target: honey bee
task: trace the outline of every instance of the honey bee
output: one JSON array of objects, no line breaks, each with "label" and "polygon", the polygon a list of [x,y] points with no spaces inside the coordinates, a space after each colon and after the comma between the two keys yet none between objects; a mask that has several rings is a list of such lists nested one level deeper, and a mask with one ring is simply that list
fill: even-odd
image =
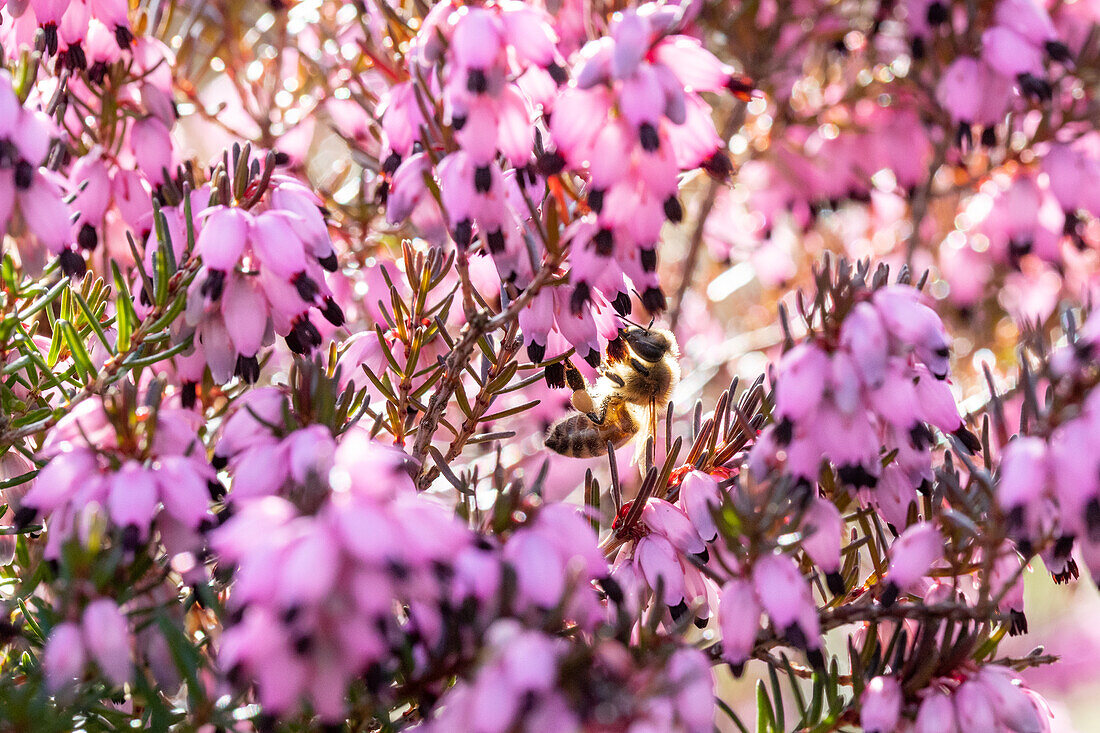
[{"label": "honey bee", "polygon": [[606,357],[597,370],[599,375],[595,384],[588,384],[572,366],[567,368],[566,377],[573,392],[571,403],[577,411],[560,419],[549,428],[545,441],[547,447],[562,455],[579,458],[590,458],[606,455],[609,441],[617,449],[640,433],[638,451],[644,450],[645,438],[654,432],[658,412],[665,408],[680,377],[679,348],[674,336],[669,330],[633,326],[619,330],[619,336],[609,344]]}]

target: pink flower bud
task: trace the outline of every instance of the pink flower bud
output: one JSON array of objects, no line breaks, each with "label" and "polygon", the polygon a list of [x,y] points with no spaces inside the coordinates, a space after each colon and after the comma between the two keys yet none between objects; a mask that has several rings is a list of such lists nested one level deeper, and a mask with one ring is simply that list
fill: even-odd
[{"label": "pink flower bud", "polygon": [[55,626],[51,631],[43,652],[43,665],[49,690],[55,692],[74,683],[82,676],[85,663],[84,649],[79,626],[70,622],[64,622]]},{"label": "pink flower bud", "polygon": [[84,610],[81,624],[83,632],[84,645],[106,678],[116,685],[122,685],[130,679],[131,669],[130,646],[130,634],[126,620],[113,600],[104,598],[92,602]]},{"label": "pink flower bud", "polygon": [[197,252],[202,256],[204,265],[213,270],[228,271],[233,269],[240,258],[248,238],[249,216],[238,208],[217,206],[210,210],[204,222],[196,243]]},{"label": "pink flower bud", "polygon": [[735,671],[742,667],[751,654],[759,628],[762,609],[750,581],[734,578],[723,587],[719,604],[718,620],[722,636],[722,648],[723,658],[735,667]]},{"label": "pink flower bud", "polygon": [[[902,702],[902,690],[897,680],[891,676],[879,676],[869,681],[863,692],[860,702],[860,724],[866,733],[893,733],[897,728],[900,718]],[[972,730],[993,730],[977,728]]]},{"label": "pink flower bud", "polygon": [[914,727],[914,733],[956,733],[957,729],[954,708],[950,697],[943,692],[935,691],[926,697],[920,705]]},{"label": "pink flower bud", "polygon": [[701,471],[692,470],[683,478],[680,487],[680,504],[700,537],[708,543],[717,537],[718,531],[711,512],[720,506],[720,497],[717,479]]},{"label": "pink flower bud", "polygon": [[988,688],[977,681],[972,679],[961,684],[955,693],[953,699],[959,731],[992,731],[997,729],[997,712],[994,706],[991,693]]},{"label": "pink flower bud", "polygon": [[[925,522],[921,522],[906,529],[890,547],[890,562],[887,578],[894,594],[908,587],[922,577],[931,569],[932,565],[943,557],[944,545],[943,537],[935,525]],[[884,596],[883,601],[888,606],[888,596]]]},{"label": "pink flower bud", "polygon": [[993,665],[982,667],[976,678],[977,683],[984,687],[1002,726],[1015,733],[1040,733],[1044,727],[1039,712],[1021,686],[1017,677],[1010,669]]},{"label": "pink flower bud", "polygon": [[776,402],[775,413],[777,418],[785,418],[796,422],[809,416],[816,409],[822,398],[829,369],[829,358],[823,350],[813,343],[804,343],[796,346],[784,355],[779,364],[775,398]]},{"label": "pink flower bud", "polygon": [[666,537],[679,552],[688,555],[700,553],[705,550],[705,545],[692,523],[680,508],[666,501],[650,497],[642,511],[641,521],[653,531]]}]

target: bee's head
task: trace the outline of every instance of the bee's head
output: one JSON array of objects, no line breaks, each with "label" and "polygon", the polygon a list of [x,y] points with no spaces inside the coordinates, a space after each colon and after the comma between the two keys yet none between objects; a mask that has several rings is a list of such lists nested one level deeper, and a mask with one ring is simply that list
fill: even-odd
[{"label": "bee's head", "polygon": [[658,329],[649,329],[636,326],[620,329],[620,335],[626,342],[634,353],[646,361],[651,362],[656,362],[663,358],[675,345],[669,332]]}]

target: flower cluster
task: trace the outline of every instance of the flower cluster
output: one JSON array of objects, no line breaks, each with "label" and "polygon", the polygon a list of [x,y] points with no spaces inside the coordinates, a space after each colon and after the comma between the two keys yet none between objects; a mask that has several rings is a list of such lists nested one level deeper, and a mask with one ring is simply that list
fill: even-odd
[{"label": "flower cluster", "polygon": [[[834,332],[809,339],[784,354],[776,373],[774,424],[765,430],[751,452],[750,463],[760,477],[780,462],[791,476],[811,484],[817,481],[823,458],[831,462],[844,484],[872,488],[882,482],[898,483],[911,489],[932,478],[930,447],[935,441],[928,425],[956,435],[972,451],[977,442],[963,424],[947,381],[950,342],[941,320],[914,287],[899,284],[861,292]],[[897,451],[895,458],[883,469],[880,452],[883,445]]]},{"label": "flower cluster", "polygon": [[[40,453],[49,460],[22,501],[15,522],[24,526],[40,516],[49,526],[46,557],[58,558],[64,543],[74,536],[86,541],[95,517],[106,517],[110,533],[130,552],[147,543],[155,531],[170,555],[198,552],[203,544],[197,530],[214,519],[209,507],[212,494],[221,490],[197,433],[202,420],[191,411],[161,403],[139,404],[135,388],[119,390],[108,398],[91,398],[74,407],[48,435]],[[145,393],[156,400],[160,392],[150,389]]]},{"label": "flower cluster", "polygon": [[[417,34],[415,49],[409,56],[411,80],[390,87],[383,115],[384,142],[390,153],[382,168],[393,177],[388,192],[388,219],[400,223],[431,197],[423,179],[432,172],[434,158],[425,151],[415,152],[424,123],[422,90],[414,77],[431,75],[444,68],[441,91],[444,122],[453,129],[457,149],[440,158],[434,167],[448,230],[459,249],[470,247],[476,236],[483,239],[505,281],[530,277],[520,222],[528,217],[521,188],[535,185],[537,178],[534,168],[536,108],[549,108],[565,74],[548,13],[521,2],[491,2],[481,6],[462,6],[449,0],[434,5]],[[512,167],[506,172],[497,155]]]},{"label": "flower cluster", "polygon": [[[373,695],[386,692],[380,681],[396,676],[418,680],[463,659],[480,639],[480,629],[501,615],[513,615],[536,624],[549,612],[560,613],[583,629],[592,629],[603,615],[592,582],[607,577],[608,568],[584,519],[565,505],[547,506],[501,544],[479,536],[457,521],[446,504],[415,492],[402,452],[375,442],[360,428],[344,434],[326,477],[328,490],[306,514],[282,496],[254,494],[238,472],[230,496],[241,508],[211,538],[221,562],[237,566],[230,604],[238,620],[226,628],[218,658],[235,679],[256,681],[261,702],[274,713],[294,712],[304,700],[325,720],[336,721],[344,713],[348,686],[363,675],[380,682],[369,689]],[[240,412],[227,427],[235,446],[241,439]],[[511,591],[506,588],[505,566],[516,581]],[[264,410],[263,401],[251,400],[252,409]],[[309,435],[309,427],[292,436]]]},{"label": "flower cluster", "polygon": [[433,716],[415,729],[421,733],[442,733],[455,730],[578,731],[613,728],[635,733],[656,730],[684,733],[712,730],[713,722],[709,701],[713,686],[709,662],[701,652],[689,647],[674,648],[657,659],[640,662],[619,641],[603,640],[588,648],[533,630],[526,630],[514,621],[502,620],[488,629],[482,661],[471,679],[461,682],[443,696]]},{"label": "flower cluster", "polygon": [[32,2],[4,2],[3,13],[9,16],[3,23],[12,39],[31,46],[37,28],[43,31],[46,56],[56,56],[57,70],[87,71],[89,77],[102,79],[106,65],[118,59],[120,51],[129,50],[134,41],[126,0],[36,0]]},{"label": "flower cluster", "polygon": [[[187,261],[191,240],[202,264],[188,292],[186,316],[178,325],[178,341],[194,332],[194,351],[176,360],[177,372],[191,394],[208,366],[216,383],[225,383],[234,375],[251,384],[260,376],[260,348],[271,343],[277,333],[293,353],[308,355],[322,343],[322,333],[310,318],[314,309],[336,328],[344,323],[344,315],[326,281],[325,273],[336,270],[338,262],[317,195],[293,177],[270,172],[271,160],[267,174],[261,178],[256,164],[238,188],[236,200],[230,201],[209,183],[197,188],[175,208],[161,208],[172,253],[178,263]],[[154,254],[160,250],[160,234],[152,233],[146,247],[145,267],[152,276]],[[152,304],[152,294],[142,291],[138,305],[147,310]],[[247,156],[242,154],[235,165],[248,168]],[[197,212],[189,221],[188,211]]]},{"label": "flower cluster", "polygon": [[[960,54],[944,72],[936,90],[937,99],[958,126],[958,140],[971,141],[973,124],[991,132],[1014,102],[1014,88],[1027,97],[1039,101],[1050,101],[1054,92],[1047,67],[1051,61],[1072,68],[1072,57],[1066,44],[1061,40],[1046,9],[1037,0],[1001,0],[994,9],[993,23],[982,32],[980,57]],[[954,24],[955,19],[943,2],[927,3],[926,20],[933,26]]]},{"label": "flower cluster", "polygon": [[1051,711],[1044,700],[1025,685],[1013,670],[996,664],[989,664],[951,677],[934,680],[922,691],[920,699],[911,707],[915,708],[915,719],[909,720],[902,717],[905,702],[902,688],[897,679],[891,676],[878,676],[867,683],[860,701],[860,724],[866,733],[888,733],[894,731],[929,733],[945,731],[1002,730],[1042,733],[1051,730]]},{"label": "flower cluster", "polygon": [[679,223],[684,214],[678,196],[678,174],[702,166],[721,178],[731,171],[701,92],[728,90],[747,99],[752,86],[690,37],[677,33],[682,22],[679,7],[647,5],[615,14],[609,35],[587,43],[574,70],[574,80],[555,102],[550,124],[551,137],[562,163],[587,175],[586,201],[595,216],[579,222],[571,238],[575,251],[590,250],[588,259],[574,259],[570,278],[576,312],[594,289],[613,302],[624,292],[622,274],[629,278],[649,312],[661,312],[665,303],[656,274],[657,258],[656,247],[664,219]]},{"label": "flower cluster", "polygon": [[[60,258],[63,271],[75,277],[82,276],[85,270],[84,261],[74,249],[75,242],[70,231],[68,207],[63,199],[64,179],[45,167],[58,134],[56,126],[43,112],[23,107],[12,86],[12,77],[3,70],[0,74],[0,228],[8,230],[15,210],[19,212],[24,223],[34,235],[39,245]],[[20,250],[21,257],[29,263],[42,262],[39,254],[24,245]]]},{"label": "flower cluster", "polygon": [[125,617],[114,601],[108,598],[100,598],[87,604],[80,615],[79,621],[64,621],[51,629],[43,654],[43,665],[49,688],[55,692],[82,679],[87,661],[94,661],[103,676],[115,686],[121,686],[130,680],[132,672],[131,647],[131,634]]}]

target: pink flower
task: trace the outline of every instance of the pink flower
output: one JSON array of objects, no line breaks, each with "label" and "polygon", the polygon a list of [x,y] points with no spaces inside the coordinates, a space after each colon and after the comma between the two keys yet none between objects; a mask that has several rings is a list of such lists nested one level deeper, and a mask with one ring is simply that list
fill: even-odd
[{"label": "pink flower", "polygon": [[933,691],[921,702],[914,726],[914,733],[955,733],[957,729],[954,708],[950,697],[945,693],[938,691]]},{"label": "pink flower", "polygon": [[131,674],[130,634],[126,620],[113,600],[104,598],[92,602],[85,608],[81,621],[84,645],[89,655],[96,663],[106,678],[116,685],[121,685],[129,681]]},{"label": "pink flower", "polygon": [[752,652],[763,612],[750,581],[734,578],[729,581],[723,586],[719,606],[719,625],[722,635],[722,656],[733,668],[736,673],[740,673]]},{"label": "pink flower", "polygon": [[868,733],[890,733],[896,730],[899,722],[903,700],[901,686],[893,676],[878,676],[868,682],[860,699],[860,725]]},{"label": "pink flower", "polygon": [[899,592],[903,591],[925,575],[937,561],[943,557],[944,545],[942,536],[934,524],[922,522],[908,527],[890,547],[890,560],[887,585],[881,600],[884,605],[891,606]]},{"label": "pink flower", "polygon": [[752,568],[752,584],[761,605],[779,634],[785,637],[790,643],[807,651],[813,664],[818,667],[822,661],[820,649],[820,631],[817,613],[809,588],[796,563],[790,556],[771,552],[756,559]]},{"label": "pink flower", "polygon": [[82,677],[86,659],[80,628],[76,623],[64,622],[55,626],[51,631],[44,649],[42,662],[46,675],[48,687],[52,692],[56,692],[72,684]]}]

